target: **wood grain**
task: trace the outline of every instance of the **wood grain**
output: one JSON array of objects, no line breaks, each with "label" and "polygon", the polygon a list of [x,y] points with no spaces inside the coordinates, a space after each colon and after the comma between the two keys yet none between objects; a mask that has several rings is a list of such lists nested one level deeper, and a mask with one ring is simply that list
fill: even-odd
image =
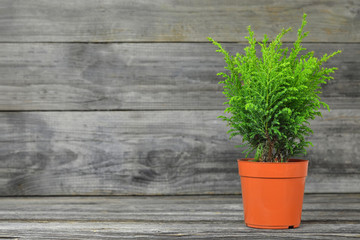
[{"label": "wood grain", "polygon": [[[240,193],[240,185],[237,170],[236,159],[243,157],[242,150],[234,147],[241,139],[228,140],[225,123],[215,118],[221,111],[153,111],[111,112],[2,112],[0,116],[0,128],[3,129],[0,138],[0,195],[98,195],[159,194]],[[310,139],[315,145],[306,156],[311,162],[306,192],[360,192],[359,152],[358,143],[360,139],[360,112],[352,110],[335,110],[330,113],[324,112],[324,118],[313,121],[312,126],[315,133]]]},{"label": "wood grain", "polygon": [[0,198],[0,237],[11,239],[110,239],[118,238],[125,239],[176,239],[180,238],[185,239],[237,239],[241,238],[262,239],[359,239],[360,231],[360,194],[312,194],[304,196],[304,200],[301,227],[296,229],[279,231],[267,230],[258,230],[246,227],[243,220],[243,209],[241,195],[215,196],[193,196],[139,197],[54,197]]},{"label": "wood grain", "polygon": [[[132,221],[144,222],[149,221],[170,222],[174,221],[183,222],[189,221],[198,222],[214,222],[216,221],[227,222],[243,220],[243,208],[241,195],[204,195],[202,196],[142,196],[82,197],[6,197],[0,198],[1,208],[0,221],[55,221],[59,222],[74,221],[84,222],[89,221],[96,221],[113,222],[117,221],[126,222],[134,222]],[[360,223],[359,215],[360,213],[360,194],[305,194],[304,201],[302,218],[303,222],[331,222],[340,221],[356,223]],[[91,214],[89,211],[91,207]]]},{"label": "wood grain", "polygon": [[[175,0],[138,1],[128,0],[119,1],[113,0],[67,0],[63,1],[29,0],[14,1],[10,0],[1,0],[0,41],[5,42],[142,42],[146,41],[155,42],[204,42],[209,35],[222,41],[244,41],[248,25],[252,25],[259,37],[266,33],[272,37],[284,27],[292,27],[296,30],[300,25],[303,12],[309,13],[308,19],[309,23],[307,29],[312,33],[306,40],[312,42],[358,42],[360,38],[360,24],[358,18],[358,13],[360,6],[359,1],[343,0],[299,0],[293,1],[279,0],[275,1],[231,0],[218,1],[214,0],[179,1]],[[284,39],[293,41],[296,35],[295,30]]]},{"label": "wood grain", "polygon": [[[138,0],[70,0],[58,1],[36,0],[0,0],[0,143],[0,196],[49,195],[142,195],[171,194],[240,193],[240,187],[235,159],[242,157],[241,150],[234,147],[240,139],[229,142],[225,124],[215,118],[222,113],[224,100],[216,73],[223,70],[223,60],[206,38],[210,36],[221,42],[225,42],[224,47],[231,52],[243,51],[247,26],[251,24],[259,39],[266,32],[271,38],[284,27],[299,28],[303,11],[309,15],[306,29],[310,34],[304,46],[320,56],[340,49],[344,52],[326,65],[339,67],[332,81],[323,88],[322,98],[334,111],[313,122],[315,133],[310,139],[315,145],[305,158],[311,159],[306,192],[360,192],[360,154],[358,144],[360,140],[360,87],[359,70],[360,40],[359,1],[345,0],[297,0],[293,1],[233,0],[156,0],[152,1]],[[69,230],[71,238],[82,238],[90,228],[66,223],[63,231]],[[42,238],[37,232],[44,225],[24,220],[24,229],[36,229],[24,238]],[[327,225],[329,234],[333,228],[350,230],[358,225],[358,221],[353,225]],[[145,233],[138,232],[129,237],[154,236],[152,231]],[[283,39],[288,42],[295,40],[296,30]],[[49,223],[49,232],[59,227],[58,223]],[[8,229],[19,227],[3,219]],[[341,212],[335,211],[331,218],[341,219]],[[158,237],[165,238],[172,235],[173,229]],[[99,238],[114,237],[118,232],[113,235],[104,234]],[[135,225],[129,222],[125,228],[133,229]],[[216,237],[225,233],[222,229]],[[115,229],[121,226],[114,222]],[[179,233],[184,237],[195,237]],[[285,239],[289,235],[278,235]],[[102,224],[93,226],[106,227]],[[184,229],[193,227],[189,224]]]},{"label": "wood grain", "polygon": [[[222,79],[216,76],[217,72],[223,71],[224,64],[223,57],[215,52],[216,48],[209,43],[171,43],[153,44],[149,43],[127,44],[36,44],[32,43],[16,44],[3,44],[0,50],[0,110],[10,111],[33,110],[164,110],[226,109],[223,105],[222,87],[217,82]],[[343,53],[331,59],[327,66],[336,66],[340,69],[333,75],[335,79],[323,87],[323,99],[334,109],[360,109],[360,81],[359,76],[360,56],[360,44],[304,44],[308,50],[314,50],[318,56],[341,49]],[[227,44],[223,46],[234,54],[244,48],[245,44]],[[292,48],[288,43],[287,47]]]},{"label": "wood grain", "polygon": [[359,238],[359,232],[360,224],[343,224],[339,223],[335,224],[311,223],[312,224],[303,223],[299,229],[278,231],[249,229],[243,225],[241,221],[220,223],[219,222],[209,223],[194,222],[184,223],[162,223],[156,222],[152,223],[132,222],[70,222],[2,222],[1,229],[3,238],[8,239],[73,239],[127,239],[125,240],[134,239],[140,240],[149,239],[159,239],[163,240],[176,239],[189,239],[193,240],[210,239],[254,239],[275,240],[316,239],[329,240],[333,239],[346,240]]}]

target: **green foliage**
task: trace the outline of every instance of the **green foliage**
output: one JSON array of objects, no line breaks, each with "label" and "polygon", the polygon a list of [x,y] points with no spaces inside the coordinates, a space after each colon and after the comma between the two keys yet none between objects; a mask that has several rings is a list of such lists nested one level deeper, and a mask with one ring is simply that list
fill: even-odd
[{"label": "green foliage", "polygon": [[[287,48],[283,48],[281,39],[291,28],[282,30],[273,41],[269,43],[266,34],[262,42],[257,42],[254,36],[254,32],[248,27],[249,36],[247,37],[249,44],[245,49],[245,54],[237,54],[233,56],[223,49],[222,45],[211,38],[208,39],[218,48],[217,52],[222,53],[227,66],[224,68],[228,71],[217,73],[225,79],[220,82],[224,88],[223,94],[227,97],[225,116],[218,116],[230,125],[229,133],[231,138],[238,135],[242,135],[244,144],[247,148],[244,152],[248,154],[256,150],[255,160],[268,162],[287,161],[291,156],[306,153],[306,147],[313,144],[304,138],[312,133],[308,120],[322,115],[319,110],[321,106],[325,107],[330,111],[329,106],[320,99],[321,84],[326,84],[328,80],[332,79],[331,75],[337,68],[324,68],[321,64],[342,51],[337,51],[329,55],[325,55],[319,59],[315,57],[313,52],[301,54],[306,49],[301,45],[302,41],[309,33],[302,30],[306,24],[306,14],[304,14],[301,27],[298,31],[297,38],[290,52]],[[261,58],[257,57],[257,44],[261,50]]]}]

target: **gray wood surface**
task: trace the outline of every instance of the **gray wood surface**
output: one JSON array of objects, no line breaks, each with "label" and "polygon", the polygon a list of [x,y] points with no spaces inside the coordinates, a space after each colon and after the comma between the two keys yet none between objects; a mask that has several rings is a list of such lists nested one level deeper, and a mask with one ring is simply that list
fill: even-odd
[{"label": "gray wood surface", "polygon": [[[37,0],[1,0],[0,41],[5,42],[135,42],[149,41],[154,42],[178,42],[189,41],[204,42],[209,35],[224,41],[244,41],[244,37],[247,32],[247,26],[251,24],[260,37],[265,33],[273,36],[280,31],[282,27],[292,27],[296,30],[300,25],[303,12],[308,13],[309,24],[307,29],[313,32],[307,40],[313,42],[358,42],[360,37],[360,27],[358,16],[360,5],[359,1],[345,0],[298,0],[294,1],[280,0],[275,1],[231,0],[218,1],[214,0],[179,1],[173,0],[158,0],[149,2],[145,0],[124,0],[120,1],[112,0],[69,0],[59,1]],[[293,31],[286,40],[293,40],[297,31]]]},{"label": "gray wood surface", "polygon": [[[170,43],[154,44],[148,43],[126,44],[38,44],[29,43],[19,44],[3,44],[0,49],[0,110],[156,110],[163,110],[226,109],[223,105],[225,100],[222,94],[222,87],[217,82],[222,79],[216,76],[217,72],[223,71],[224,64],[223,57],[215,52],[216,48],[209,43]],[[334,80],[323,87],[323,98],[333,109],[360,109],[360,80],[359,76],[360,60],[360,44],[304,44],[308,50],[315,51],[319,57],[326,53],[331,53],[339,49],[344,52],[330,60],[328,66],[336,66],[340,69],[334,74]],[[225,48],[235,54],[244,48],[245,44],[224,44]],[[291,48],[291,43],[286,46]]]},{"label": "gray wood surface", "polygon": [[[242,150],[233,147],[241,142],[239,138],[231,141],[227,139],[225,123],[215,117],[222,111],[108,111],[110,112],[0,112],[0,127],[2,131],[0,138],[0,195],[55,195],[156,194],[239,193],[240,187],[236,159],[243,157]],[[312,124],[315,135],[310,138],[316,147],[309,149],[306,159],[311,160],[306,192],[360,192],[360,174],[358,144],[360,140],[360,111],[348,110],[334,110],[329,113],[324,110],[324,118],[315,120]]]},{"label": "gray wood surface", "polygon": [[[224,100],[216,73],[223,69],[223,60],[206,38],[210,36],[219,41],[231,52],[241,51],[244,47],[247,26],[251,24],[260,39],[265,32],[272,37],[284,27],[292,26],[295,30],[299,27],[303,11],[308,14],[308,37],[304,46],[320,55],[340,49],[344,51],[327,65],[339,67],[334,80],[324,87],[322,97],[334,110],[330,113],[324,112],[326,118],[313,121],[315,135],[310,138],[315,145],[305,158],[311,159],[306,192],[360,192],[360,154],[358,144],[360,140],[360,59],[360,2],[349,0],[297,0],[293,1],[235,0],[156,0],[152,1],[138,0],[70,0],[58,1],[36,0],[0,0],[0,195],[91,195],[240,193],[240,186],[235,159],[242,157],[241,150],[233,147],[241,140],[228,141],[225,124],[215,117],[222,113]],[[44,226],[25,222],[23,227],[30,229]],[[76,223],[79,239],[84,233],[81,223]],[[295,38],[296,30],[283,40],[292,42]],[[350,227],[337,225],[326,225],[329,229]],[[50,223],[49,231],[53,232],[58,223]],[[10,228],[16,227],[11,221],[7,223]],[[74,225],[68,224],[63,230],[70,229]]]},{"label": "gray wood surface", "polygon": [[253,239],[360,239],[360,194],[311,194],[304,197],[301,228],[285,230],[259,230],[246,227],[243,220],[243,209],[241,195],[184,196],[122,197],[36,197],[0,198],[0,239],[137,239],[237,239],[242,238]]}]

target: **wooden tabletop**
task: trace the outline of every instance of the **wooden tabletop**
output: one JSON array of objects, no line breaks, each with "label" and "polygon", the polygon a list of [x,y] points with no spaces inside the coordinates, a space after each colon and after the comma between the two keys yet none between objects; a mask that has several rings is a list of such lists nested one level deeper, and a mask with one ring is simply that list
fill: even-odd
[{"label": "wooden tabletop", "polygon": [[0,239],[175,239],[179,238],[184,239],[353,239],[360,238],[360,194],[307,194],[304,198],[302,221],[300,228],[285,230],[264,230],[248,228],[244,225],[241,195],[203,195],[181,196],[132,196],[98,197],[89,196],[77,197],[0,197]]}]

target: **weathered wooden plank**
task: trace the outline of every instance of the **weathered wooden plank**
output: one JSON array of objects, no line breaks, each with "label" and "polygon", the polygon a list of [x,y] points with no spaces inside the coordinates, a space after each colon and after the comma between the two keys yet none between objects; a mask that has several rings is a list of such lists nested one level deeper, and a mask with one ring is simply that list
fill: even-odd
[{"label": "weathered wooden plank", "polygon": [[[44,197],[18,198],[6,197],[0,199],[0,221],[56,221],[60,222],[71,221],[105,221],[112,222],[116,221],[129,222],[136,221],[147,222],[152,222],[156,221],[163,222],[184,222],[188,221],[199,222],[223,222],[238,221],[243,219],[243,212],[242,199],[240,195],[214,195],[210,196],[206,195],[198,196],[156,196],[146,197],[142,196],[102,197]],[[360,223],[360,194],[306,194],[304,198],[303,213],[303,222],[324,223],[347,222]]]},{"label": "weathered wooden plank", "polygon": [[[121,110],[132,109],[136,110],[213,109],[224,109],[223,103],[222,88],[218,83],[221,78],[216,76],[216,73],[223,70],[224,64],[222,56],[215,52],[215,47],[209,43],[205,44],[183,43],[143,44],[1,44],[0,53],[0,110]],[[307,49],[317,51],[318,56],[341,49],[343,53],[332,59],[329,66],[336,66],[340,69],[334,75],[335,79],[323,88],[323,98],[333,109],[360,109],[360,81],[359,76],[360,56],[360,44],[306,44]],[[225,48],[234,53],[244,48],[245,44],[225,44]]]},{"label": "weathered wooden plank", "polygon": [[236,239],[240,238],[265,239],[345,239],[360,237],[359,206],[360,194],[317,194],[313,195],[305,195],[301,227],[296,229],[279,231],[267,230],[260,230],[244,227],[243,214],[241,196],[205,196],[127,197],[92,197],[0,198],[0,237],[6,238],[47,239],[108,239],[112,238],[131,239],[144,239],[148,238],[165,239],[181,238],[188,239]]},{"label": "weathered wooden plank", "polygon": [[[220,111],[144,111],[122,112],[0,112],[0,128],[3,129],[0,138],[0,195],[75,195],[80,194],[91,195],[124,194],[183,194],[206,193],[240,193],[240,186],[237,171],[236,159],[244,156],[241,149],[233,148],[240,140],[227,140],[225,123],[216,118]],[[312,125],[315,135],[311,137],[315,147],[309,150],[307,158],[311,160],[306,192],[360,192],[359,155],[358,144],[360,140],[360,112],[353,110],[334,110],[330,113],[324,111],[324,119],[316,119]]]},{"label": "weathered wooden plank", "polygon": [[360,234],[359,230],[360,224],[302,224],[302,228],[281,231],[249,229],[239,222],[221,223],[165,223],[117,222],[73,222],[2,222],[0,229],[4,238],[15,239],[141,239],[193,239],[197,240],[204,239],[237,239],[241,238],[248,239],[268,239],[272,240],[281,239],[291,240],[298,239],[358,239]]},{"label": "weathered wooden plank", "polygon": [[[312,33],[306,40],[313,42],[358,42],[360,38],[360,24],[358,18],[358,13],[360,6],[359,1],[343,0],[299,0],[293,1],[279,0],[275,1],[229,0],[222,1],[210,0],[185,1],[167,0],[146,1],[142,0],[125,0],[121,1],[111,0],[98,1],[94,0],[69,0],[58,2],[42,0],[24,0],[18,1],[2,0],[0,11],[1,18],[0,25],[0,41],[5,42],[117,42],[140,42],[149,41],[153,42],[206,41],[206,37],[210,35],[222,41],[244,41],[244,37],[247,33],[247,26],[251,24],[260,37],[265,33],[273,36],[280,31],[282,27],[292,27],[296,29],[300,26],[303,12],[308,13],[309,23],[307,29]],[[286,39],[292,41],[295,37],[297,31],[293,31]]]}]

